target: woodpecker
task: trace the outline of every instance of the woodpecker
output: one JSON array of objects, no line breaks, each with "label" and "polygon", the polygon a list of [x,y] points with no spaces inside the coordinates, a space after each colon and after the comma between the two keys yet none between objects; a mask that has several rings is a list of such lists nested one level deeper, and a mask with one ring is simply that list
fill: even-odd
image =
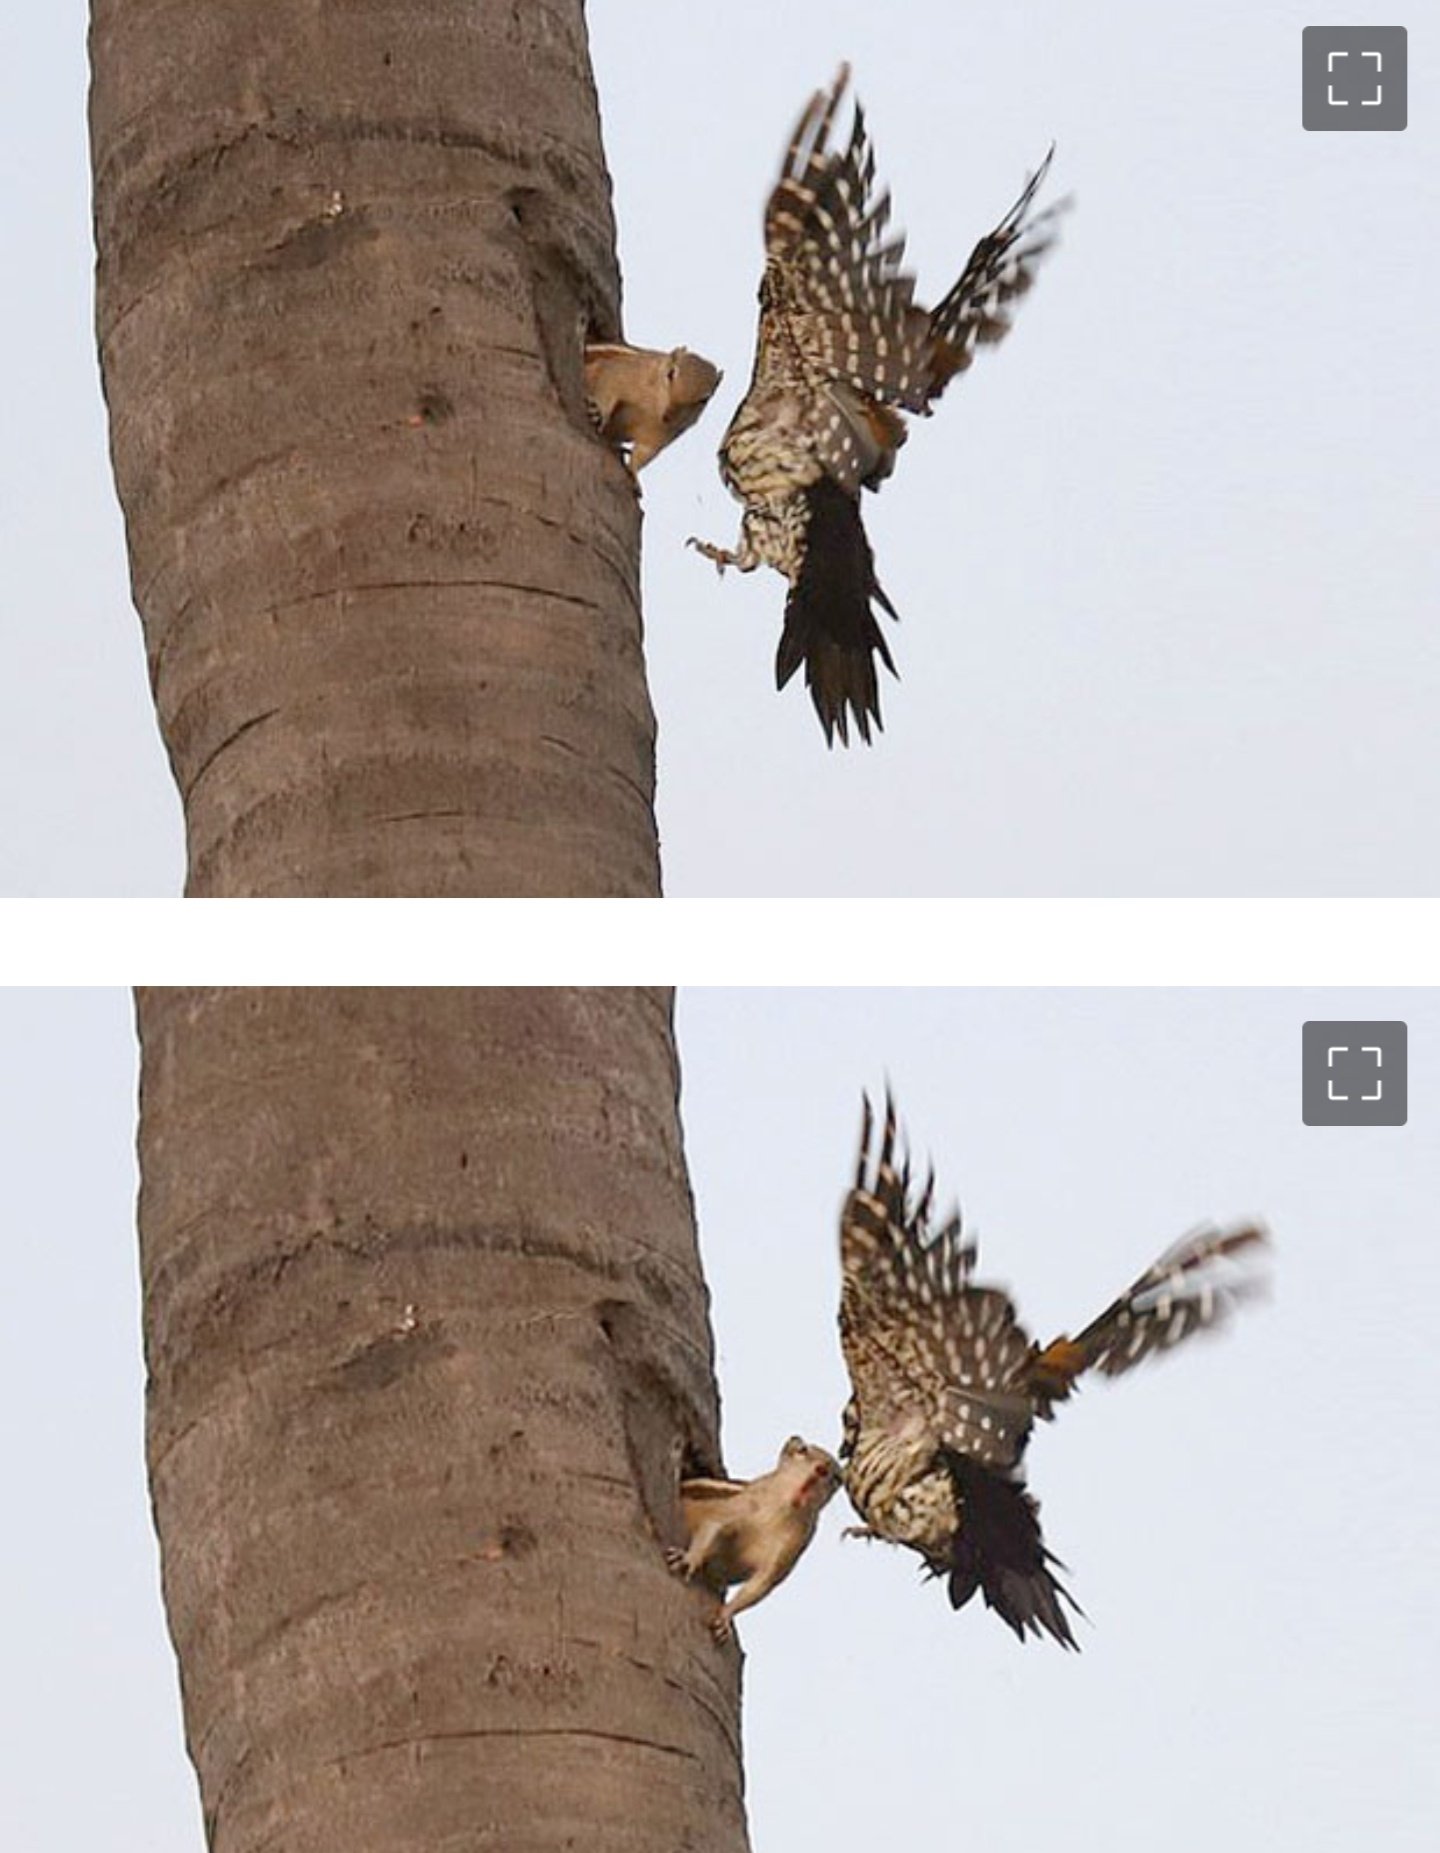
[{"label": "woodpecker", "polygon": [[969,367],[977,346],[998,342],[1010,328],[1009,305],[1030,287],[1041,258],[1054,241],[1056,208],[1032,217],[1032,205],[1050,164],[1053,147],[997,227],[979,241],[955,284],[932,311],[914,303],[914,277],[902,267],[904,237],[887,235],[890,193],[874,191],[874,159],[858,102],[847,142],[830,138],[850,70],[843,64],[832,86],[811,97],[789,145],[763,219],[766,255],[753,375],[719,448],[721,477],[744,508],[738,548],[691,539],[691,544],[718,566],[748,571],[763,563],[777,569],[790,584],[775,669],[778,689],[801,667],[827,741],[848,744],[851,720],[865,743],[882,724],[875,659],[897,673],[874,607],[898,617],[878,580],[860,512],[860,491],[888,478],[907,433],[903,413],[927,415],[953,376]]},{"label": "woodpecker", "polygon": [[1219,1321],[1261,1283],[1248,1266],[1268,1237],[1259,1224],[1197,1231],[1178,1242],[1074,1338],[1061,1336],[1042,1348],[1030,1340],[1007,1293],[973,1280],[977,1245],[964,1233],[958,1209],[933,1230],[934,1175],[913,1194],[908,1160],[897,1160],[894,1104],[888,1099],[878,1152],[873,1152],[873,1115],[866,1099],[857,1170],[841,1216],[841,1341],[852,1390],[842,1421],[845,1486],[862,1523],[849,1534],[898,1543],[918,1553],[930,1575],[946,1579],[951,1606],[961,1609],[977,1591],[1019,1638],[1047,1633],[1067,1649],[1077,1647],[1064,1604],[1080,1610],[1050,1568],[1061,1567],[1042,1542],[1038,1503],[1025,1489],[1022,1460],[1036,1419],[1048,1420],[1087,1370],[1114,1377]]}]

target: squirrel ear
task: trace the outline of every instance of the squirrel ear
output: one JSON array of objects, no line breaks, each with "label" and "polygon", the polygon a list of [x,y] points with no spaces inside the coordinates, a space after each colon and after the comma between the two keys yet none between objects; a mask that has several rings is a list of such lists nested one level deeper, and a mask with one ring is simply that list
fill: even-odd
[{"label": "squirrel ear", "polygon": [[797,1435],[792,1435],[786,1440],[781,1453],[786,1455],[803,1451],[808,1447],[803,1438]]}]

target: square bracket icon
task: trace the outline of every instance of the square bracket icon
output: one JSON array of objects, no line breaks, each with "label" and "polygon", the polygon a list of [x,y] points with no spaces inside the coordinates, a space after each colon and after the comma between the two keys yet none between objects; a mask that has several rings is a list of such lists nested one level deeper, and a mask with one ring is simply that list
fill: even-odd
[{"label": "square bracket icon", "polygon": [[1302,30],[1302,119],[1303,129],[1358,132],[1373,130],[1403,130],[1407,127],[1408,37],[1405,27],[1382,26],[1344,27],[1314,26]]},{"label": "square bracket icon", "polygon": [[1306,1021],[1302,1034],[1302,1121],[1307,1126],[1402,1126],[1407,1123],[1408,1031],[1404,1021]]}]

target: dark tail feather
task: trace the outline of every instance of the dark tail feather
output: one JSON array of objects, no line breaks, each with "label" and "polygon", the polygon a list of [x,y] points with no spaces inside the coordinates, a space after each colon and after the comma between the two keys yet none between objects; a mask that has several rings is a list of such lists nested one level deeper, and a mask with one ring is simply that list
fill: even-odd
[{"label": "dark tail feather", "polygon": [[1059,1562],[1043,1546],[1036,1501],[1017,1483],[947,1449],[944,1459],[959,1494],[961,1523],[948,1568],[951,1606],[961,1608],[979,1588],[985,1601],[1020,1638],[1048,1633],[1065,1647],[1079,1651],[1061,1600],[1081,1615],[1083,1611],[1048,1568]]},{"label": "dark tail feather", "polygon": [[782,690],[802,663],[814,705],[830,746],[837,730],[842,744],[849,745],[848,721],[852,713],[861,739],[871,742],[871,723],[882,729],[875,659],[877,655],[893,675],[897,673],[874,613],[872,598],[893,618],[898,617],[875,576],[873,558],[860,516],[858,500],[826,476],[806,490],[807,515],[803,563],[787,597],[784,625],[776,659],[776,686]]}]

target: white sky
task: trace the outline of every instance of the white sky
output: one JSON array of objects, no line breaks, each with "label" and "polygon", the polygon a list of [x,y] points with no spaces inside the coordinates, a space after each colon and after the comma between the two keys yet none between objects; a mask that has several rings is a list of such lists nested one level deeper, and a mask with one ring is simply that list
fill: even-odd
[{"label": "white sky", "polygon": [[[835,1328],[835,1218],[852,1163],[860,1089],[891,1078],[916,1141],[979,1230],[985,1275],[1010,1285],[1040,1333],[1076,1328],[1173,1238],[1203,1219],[1265,1214],[1277,1234],[1276,1293],[1221,1338],[1082,1396],[1030,1449],[1049,1539],[1090,1617],[1078,1656],[1015,1640],[976,1604],[957,1617],[902,1553],[840,1541],[842,1499],[788,1586],[743,1622],[752,1835],[756,1849],[969,1844],[1004,1853],[1054,1846],[1403,1853],[1431,1847],[1440,1801],[1433,1742],[1437,1416],[1435,1203],[1440,1199],[1440,1006],[1433,991],[997,991],[684,993],[680,1009],[686,1135],[714,1304],[730,1468],[758,1471],[792,1429],[834,1445],[844,1387]],[[133,1041],[125,994],[0,991],[0,1149],[12,1218],[0,1377],[7,1427],[0,1582],[9,1594],[0,1721],[2,1841],[18,1853],[198,1853],[203,1842],[158,1594],[142,1467],[141,1368],[133,1223]],[[1309,1016],[1406,1018],[1411,1028],[1410,1124],[1404,1129],[1324,1131],[1299,1124],[1299,1026]]]},{"label": "white sky", "polygon": [[[661,725],[660,810],[672,894],[1436,893],[1440,784],[1434,499],[1440,414],[1431,350],[1437,293],[1436,38],[1417,29],[1410,40],[1411,127],[1403,134],[1309,135],[1299,127],[1300,35],[1314,9],[1219,0],[1081,7],[1054,0],[981,7],[958,0],[788,0],[677,7],[672,0],[592,0],[591,31],[617,202],[631,338],[703,350],[728,370],[720,398],[699,429],[647,472],[646,622],[653,693]],[[729,540],[739,515],[715,475],[713,451],[749,374],[762,201],[798,107],[848,55],[926,298],[941,292],[1053,136],[1056,190],[1078,195],[1064,240],[1003,350],[984,357],[908,444],[894,481],[866,506],[882,577],[905,621],[893,641],[904,680],[883,690],[888,732],[876,750],[828,754],[802,691],[769,687],[784,588],[774,574],[722,581],[681,543],[689,532]],[[0,893],[171,894],[182,881],[179,817],[154,727],[107,463],[92,347],[81,3],[9,9],[0,31],[6,161],[0,171],[0,234],[16,280],[0,297],[0,346],[10,359],[0,465]],[[1352,0],[1346,23],[1395,18],[1378,0]]]}]

